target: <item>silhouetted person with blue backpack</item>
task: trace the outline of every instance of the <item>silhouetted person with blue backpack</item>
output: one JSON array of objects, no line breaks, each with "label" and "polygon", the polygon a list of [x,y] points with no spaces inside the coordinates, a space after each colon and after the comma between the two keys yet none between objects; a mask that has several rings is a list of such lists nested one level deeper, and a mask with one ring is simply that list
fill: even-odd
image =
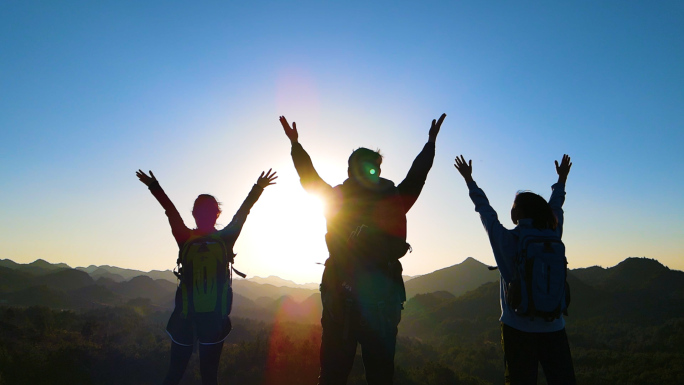
[{"label": "silhouetted person with blue backpack", "polygon": [[392,181],[380,177],[382,157],[378,152],[365,148],[356,149],[348,159],[348,179],[336,187],[329,185],[318,175],[308,154],[298,142],[298,133],[294,121],[291,128],[285,117],[280,116],[280,121],[292,145],[291,155],[302,184],[306,191],[320,196],[326,205],[325,214],[327,227],[326,242],[329,252],[320,288],[323,306],[322,323],[323,331],[320,355],[320,385],[346,384],[356,354],[357,344],[361,345],[367,383],[371,385],[393,384],[396,339],[402,306],[406,296],[399,259],[405,255],[410,247],[406,241],[406,214],[416,201],[421,192],[434,158],[436,138],[446,114],[437,121],[433,120],[429,133],[429,140],[414,161],[405,179],[396,187]]},{"label": "silhouetted person with blue backpack", "polygon": [[455,159],[455,166],[466,181],[471,198],[487,232],[501,277],[500,288],[502,339],[505,362],[505,384],[537,384],[538,364],[542,365],[548,385],[565,384],[575,384],[575,376],[563,316],[567,311],[570,299],[567,283],[567,262],[564,245],[561,240],[563,225],[563,205],[565,198],[565,184],[572,164],[568,155],[564,155],[560,165],[555,161],[559,181],[552,186],[552,195],[548,202],[539,195],[529,192],[517,192],[511,211],[511,218],[516,227],[511,230],[504,228],[490,204],[483,190],[478,187],[472,177],[472,161],[466,162],[462,155]]},{"label": "silhouetted person with blue backpack", "polygon": [[257,181],[229,224],[221,230],[215,229],[216,221],[221,213],[220,204],[212,195],[200,194],[195,201],[192,212],[197,227],[193,229],[188,228],[174,205],[165,193],[151,171],[149,176],[139,169],[135,174],[149,189],[165,210],[171,227],[172,233],[179,247],[178,266],[177,276],[180,280],[175,299],[175,308],[167,325],[167,332],[172,339],[170,355],[170,367],[163,384],[178,384],[182,378],[192,353],[195,342],[199,342],[200,368],[203,385],[217,385],[217,375],[222,346],[231,329],[230,314],[233,296],[231,283],[233,268],[233,247],[252,207],[259,198],[264,188],[275,183],[275,172],[262,172]]}]

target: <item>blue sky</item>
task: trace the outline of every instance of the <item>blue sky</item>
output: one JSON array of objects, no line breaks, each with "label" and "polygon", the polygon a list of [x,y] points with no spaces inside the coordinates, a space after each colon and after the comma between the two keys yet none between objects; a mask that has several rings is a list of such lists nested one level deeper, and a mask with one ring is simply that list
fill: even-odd
[{"label": "blue sky", "polygon": [[238,267],[252,275],[276,275],[302,282],[318,281],[326,255],[320,203],[301,189],[289,157],[289,144],[276,120],[280,114],[298,123],[300,138],[323,177],[333,185],[345,180],[347,155],[358,146],[380,148],[384,154],[383,175],[399,183],[427,139],[430,121],[445,111],[448,115],[438,140],[436,160],[420,200],[409,214],[409,241],[415,250],[403,260],[406,274],[422,274],[457,263],[470,256],[487,263],[494,263],[488,241],[452,161],[458,153],[473,159],[474,177],[487,194],[505,226],[512,227],[508,213],[516,190],[529,189],[548,197],[556,177],[553,161],[568,152],[574,163],[567,188],[565,240],[571,267],[611,266],[630,256],[654,257],[671,268],[684,270],[684,205],[681,201],[684,140],[684,5],[680,2],[474,2],[204,2],[64,2],[1,1],[0,10],[0,241],[3,257],[26,263],[38,258],[80,266],[108,264],[144,270],[173,268],[177,252],[162,210],[134,175],[136,169],[152,170],[191,227],[190,205],[199,193],[212,193],[223,202],[222,224],[226,225],[261,171],[272,167],[279,172],[278,184],[268,188],[253,210],[236,247]]}]

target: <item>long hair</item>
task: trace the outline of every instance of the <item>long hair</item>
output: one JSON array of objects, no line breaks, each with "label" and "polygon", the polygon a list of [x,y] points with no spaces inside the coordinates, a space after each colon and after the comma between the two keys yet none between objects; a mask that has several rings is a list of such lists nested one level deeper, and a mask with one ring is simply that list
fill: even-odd
[{"label": "long hair", "polygon": [[550,229],[555,230],[558,224],[558,221],[547,201],[539,195],[529,191],[518,191],[514,201],[512,210],[517,210],[518,215],[513,220],[516,225],[518,224],[518,219],[528,218],[533,220],[533,226],[539,230]]}]

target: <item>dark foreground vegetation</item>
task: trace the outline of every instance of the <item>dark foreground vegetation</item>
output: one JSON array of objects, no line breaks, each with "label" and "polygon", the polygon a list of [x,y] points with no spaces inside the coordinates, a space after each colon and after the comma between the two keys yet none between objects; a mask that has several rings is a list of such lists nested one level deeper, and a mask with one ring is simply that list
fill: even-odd
[{"label": "dark foreground vegetation", "polygon": [[[44,307],[16,308],[0,308],[0,384],[158,384],[167,370],[169,341],[163,329],[163,323],[169,313],[146,314],[144,303],[132,306],[94,310],[83,313],[53,310]],[[268,325],[250,320],[234,318],[234,329],[222,353],[219,377],[223,383],[242,384],[315,384],[318,370],[318,351],[320,344],[320,326],[291,323],[276,323]],[[482,384],[487,383],[462,373],[457,375],[450,369],[434,360],[439,355],[427,346],[408,339],[401,339],[402,346],[398,374],[400,384]],[[200,384],[199,363],[194,354],[182,384]],[[364,384],[361,361],[356,364],[349,384]],[[419,356],[422,362],[417,365],[407,363]]]},{"label": "dark foreground vegetation", "polygon": [[[45,307],[13,308],[0,308],[0,384],[157,384],[162,379],[168,364],[169,339],[163,331],[168,312],[150,312],[144,300],[126,306],[82,312],[53,310]],[[654,326],[644,327],[632,324],[605,324],[585,320],[568,327],[579,384],[667,384],[684,383],[684,319],[676,319]],[[502,384],[502,358],[496,316],[489,320],[448,322],[451,333],[429,336],[421,342],[418,338],[400,337],[396,360],[397,372],[395,383],[399,385],[484,384]],[[229,384],[316,384],[320,326],[286,322],[268,324],[234,317],[234,329],[224,347],[220,368],[220,381]],[[182,384],[200,384],[197,358],[194,354]],[[358,356],[349,384],[364,384],[361,361]]]}]

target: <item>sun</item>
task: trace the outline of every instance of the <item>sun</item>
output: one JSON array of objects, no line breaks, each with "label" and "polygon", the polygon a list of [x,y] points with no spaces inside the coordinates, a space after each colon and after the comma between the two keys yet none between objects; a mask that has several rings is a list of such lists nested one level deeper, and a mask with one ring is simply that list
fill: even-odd
[{"label": "sun", "polygon": [[296,180],[296,183],[278,183],[279,189],[265,192],[254,207],[236,244],[235,251],[238,255],[236,262],[245,267],[251,275],[264,276],[273,275],[303,283],[319,281],[322,270],[321,264],[327,259],[328,254],[325,239],[326,228],[324,214],[324,204],[319,197],[306,193]]}]

